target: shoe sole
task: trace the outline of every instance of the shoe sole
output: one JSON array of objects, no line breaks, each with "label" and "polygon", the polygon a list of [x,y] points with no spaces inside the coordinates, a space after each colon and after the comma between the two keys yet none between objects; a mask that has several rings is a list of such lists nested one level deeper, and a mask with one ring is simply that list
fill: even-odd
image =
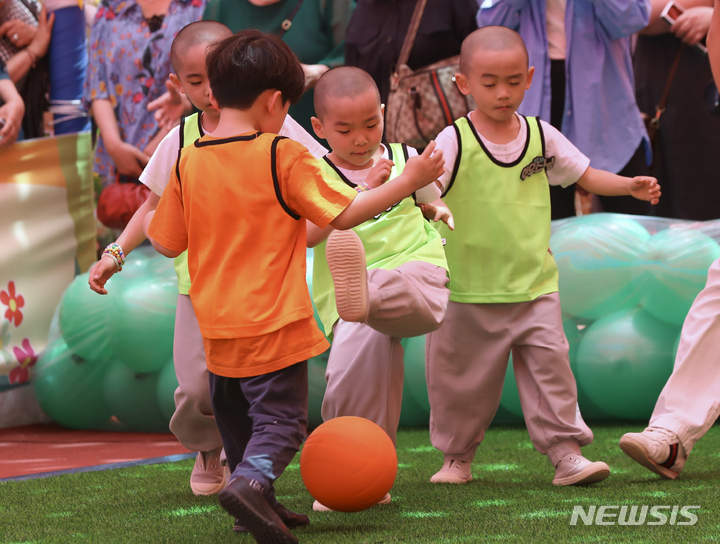
[{"label": "shoe sole", "polygon": [[[319,501],[315,500],[313,504],[313,511],[322,512],[336,512],[331,509],[319,502]],[[375,506],[382,505],[386,505],[390,504],[392,499],[389,493],[379,501]]]},{"label": "shoe sole", "polygon": [[224,509],[233,516],[237,518],[241,525],[254,537],[258,544],[298,544],[298,539],[293,536],[288,534],[276,525],[266,521],[250,506],[231,493],[225,493],[221,492],[219,495],[219,502]]},{"label": "shoe sole", "polygon": [[367,318],[368,302],[367,270],[363,245],[357,234],[350,230],[334,231],[328,239],[326,247],[326,257],[332,276],[335,291],[336,303],[338,314],[344,321],[353,322],[363,322]]},{"label": "shoe sole", "polygon": [[467,479],[459,477],[455,477],[449,478],[444,476],[436,478],[434,475],[430,480],[431,483],[438,484],[444,483],[451,484],[463,484],[471,482],[473,479],[472,475]]},{"label": "shoe sole", "polygon": [[622,451],[632,459],[651,471],[662,476],[667,479],[673,480],[677,478],[678,474],[671,470],[657,464],[652,460],[643,444],[631,437],[622,437],[619,444]]},{"label": "shoe sole", "polygon": [[609,467],[603,462],[596,462],[587,466],[586,469],[579,473],[565,478],[555,479],[552,481],[553,485],[561,486],[576,485],[588,485],[602,481],[609,477],[610,473]]},{"label": "shoe sole", "polygon": [[213,495],[217,494],[224,489],[225,485],[225,480],[220,484],[200,484],[191,482],[191,490],[195,496],[206,496]]}]

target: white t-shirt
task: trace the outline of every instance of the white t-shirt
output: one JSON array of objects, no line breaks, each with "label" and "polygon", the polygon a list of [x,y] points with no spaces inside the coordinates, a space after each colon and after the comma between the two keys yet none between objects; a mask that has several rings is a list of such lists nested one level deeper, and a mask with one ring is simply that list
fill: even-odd
[{"label": "white t-shirt", "polygon": [[[415,191],[416,203],[429,203],[439,199],[441,193],[435,182]],[[356,184],[365,181],[369,172],[372,167],[359,170],[353,170],[337,167],[340,172],[350,181]],[[381,158],[388,159],[388,152],[386,146],[381,143],[382,153]],[[418,156],[416,149],[408,146],[408,157]]]},{"label": "white t-shirt", "polygon": [[[139,178],[140,181],[153,191],[156,195],[161,196],[170,179],[171,172],[177,162],[179,142],[179,126],[172,129],[160,143]],[[280,135],[285,136],[298,142],[305,146],[314,157],[320,158],[327,154],[327,150],[321,145],[300,125],[288,114],[280,131]]]},{"label": "white t-shirt", "polygon": [[[574,183],[582,176],[589,166],[590,160],[575,147],[564,135],[551,125],[541,120],[540,121],[544,136],[546,157],[556,157],[555,167],[547,171],[548,180],[550,185],[558,185],[566,187]],[[515,140],[507,144],[501,145],[489,141],[478,132],[483,143],[491,154],[499,161],[505,163],[511,163],[520,157],[524,149],[527,137],[527,126],[524,120],[516,113],[521,127]],[[440,180],[444,192],[451,180],[458,149],[457,135],[452,125],[444,129],[436,138],[437,149],[443,149],[444,165],[444,172]],[[472,111],[467,117],[472,117]]]},{"label": "white t-shirt", "polygon": [[548,51],[550,59],[555,60],[564,60],[566,57],[566,48],[565,15],[567,0],[547,0],[546,9],[547,39],[548,37]]}]

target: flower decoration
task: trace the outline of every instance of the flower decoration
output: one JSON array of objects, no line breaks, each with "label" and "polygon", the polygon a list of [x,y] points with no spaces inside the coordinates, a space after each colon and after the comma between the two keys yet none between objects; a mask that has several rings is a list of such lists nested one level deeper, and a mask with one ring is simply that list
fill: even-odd
[{"label": "flower decoration", "polygon": [[25,301],[22,295],[16,294],[14,281],[10,281],[8,285],[8,291],[0,291],[0,302],[8,307],[4,315],[5,318],[14,323],[15,327],[19,327],[22,322],[23,316],[21,309],[24,305]]},{"label": "flower decoration", "polygon": [[25,338],[22,343],[23,349],[16,347],[12,348],[17,359],[19,366],[10,371],[9,376],[9,380],[10,384],[20,384],[29,381],[30,373],[29,369],[36,364],[38,358],[31,346],[29,340]]}]

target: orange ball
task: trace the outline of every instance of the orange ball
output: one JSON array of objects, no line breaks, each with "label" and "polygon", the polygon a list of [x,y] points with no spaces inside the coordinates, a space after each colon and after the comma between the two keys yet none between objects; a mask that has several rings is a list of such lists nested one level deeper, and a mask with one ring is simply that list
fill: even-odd
[{"label": "orange ball", "polygon": [[398,463],[396,451],[391,439],[381,427],[365,418],[349,416],[332,419],[322,424],[307,438],[301,454],[300,463],[301,476],[306,487],[315,499],[332,510],[344,512],[355,512],[364,510],[378,503],[392,487],[396,476]]}]

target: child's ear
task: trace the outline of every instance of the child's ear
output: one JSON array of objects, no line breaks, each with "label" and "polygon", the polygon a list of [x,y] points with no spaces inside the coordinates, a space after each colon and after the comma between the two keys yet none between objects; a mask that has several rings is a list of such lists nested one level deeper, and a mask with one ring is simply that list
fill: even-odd
[{"label": "child's ear", "polygon": [[220,109],[211,89],[209,87],[208,92],[208,98],[211,104],[216,110]]},{"label": "child's ear", "polygon": [[529,66],[527,77],[526,90],[528,90],[531,86],[535,70],[535,68],[531,66],[530,68]]},{"label": "child's ear", "polygon": [[311,116],[311,123],[314,131],[317,136],[322,139],[326,139],[321,121],[320,122],[319,118],[313,116],[312,118]]},{"label": "child's ear", "polygon": [[283,102],[282,91],[276,90],[269,96],[267,104],[268,112],[272,115],[278,112],[278,107],[282,111]]},{"label": "child's ear", "polygon": [[182,84],[177,75],[173,73],[169,73],[169,78],[172,83],[177,90],[182,94],[186,94]]},{"label": "child's ear", "polygon": [[459,72],[455,74],[455,81],[458,88],[462,94],[467,96],[471,94],[468,81],[465,75]]}]

